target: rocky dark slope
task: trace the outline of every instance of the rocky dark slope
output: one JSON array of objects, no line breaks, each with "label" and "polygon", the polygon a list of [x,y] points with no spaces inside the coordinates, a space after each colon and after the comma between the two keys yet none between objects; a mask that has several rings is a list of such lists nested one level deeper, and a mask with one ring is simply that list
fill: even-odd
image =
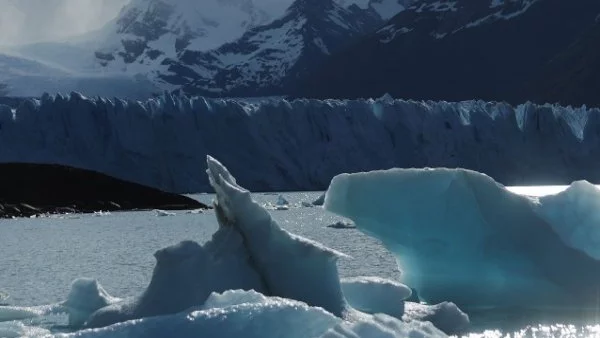
[{"label": "rocky dark slope", "polygon": [[168,193],[141,185],[124,181],[96,172],[58,165],[15,163],[0,164],[0,218],[21,217],[27,217],[32,215],[75,212],[80,213],[88,213],[96,211],[119,211],[149,209],[194,209],[207,208],[207,206],[190,198],[176,194]]},{"label": "rocky dark slope", "polygon": [[386,93],[399,98],[457,101],[475,99],[506,101],[516,104],[529,100],[555,102],[566,104],[598,103],[595,87],[588,84],[598,83],[597,68],[590,67],[598,54],[598,38],[592,33],[600,12],[600,2],[593,0],[580,0],[573,2],[558,0],[523,0],[499,2],[491,6],[489,1],[470,0],[448,1],[422,0],[394,17],[381,29],[348,48],[332,56],[305,81],[304,90],[298,96],[328,98],[378,97]]}]

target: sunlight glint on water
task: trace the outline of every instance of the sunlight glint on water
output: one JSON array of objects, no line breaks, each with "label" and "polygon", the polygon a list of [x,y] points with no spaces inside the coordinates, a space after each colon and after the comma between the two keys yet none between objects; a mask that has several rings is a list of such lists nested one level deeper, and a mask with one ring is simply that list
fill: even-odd
[{"label": "sunlight glint on water", "polygon": [[[520,195],[524,195],[534,197],[541,197],[543,196],[557,194],[566,190],[569,186],[561,185],[560,186],[513,186],[505,187],[510,191]],[[600,185],[596,185],[597,188],[600,188]]]}]

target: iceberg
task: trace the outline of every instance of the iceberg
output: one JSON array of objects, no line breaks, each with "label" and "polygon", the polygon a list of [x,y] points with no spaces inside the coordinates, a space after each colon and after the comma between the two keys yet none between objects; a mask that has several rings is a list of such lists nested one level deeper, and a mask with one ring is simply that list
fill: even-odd
[{"label": "iceberg", "polygon": [[536,211],[542,218],[552,225],[555,230],[567,245],[585,252],[590,256],[600,261],[600,190],[595,186],[585,181],[578,181],[573,183],[563,192],[557,194],[540,197],[538,201]]},{"label": "iceberg", "polygon": [[200,97],[187,98],[168,95],[142,102],[100,98],[88,98],[76,93],[68,95],[45,95],[38,99],[29,99],[14,107],[0,106],[0,162],[55,163],[93,170],[126,180],[177,193],[210,191],[211,187],[206,177],[197,175],[198,168],[206,168],[204,157],[210,153],[236,172],[241,185],[255,191],[323,191],[336,174],[399,167],[462,167],[484,172],[505,185],[542,184],[565,184],[581,178],[600,182],[600,159],[595,155],[600,144],[597,131],[600,121],[600,109],[584,107],[577,108],[527,103],[517,106],[494,102],[468,101],[455,103],[406,101],[387,98],[372,100],[288,100],[280,99],[254,101],[211,99]]},{"label": "iceberg", "polygon": [[565,192],[559,195],[536,199],[514,194],[488,176],[468,169],[395,169],[365,173],[339,175],[333,179],[326,195],[325,209],[353,220],[359,229],[380,239],[394,254],[402,273],[402,282],[418,291],[420,298],[429,303],[452,301],[462,308],[521,307],[541,309],[560,308],[596,308],[597,294],[600,283],[600,262],[597,258],[597,215],[598,191],[584,183],[575,183]]},{"label": "iceberg", "polygon": [[345,255],[303,238],[289,233],[278,226],[267,211],[251,199],[250,192],[239,186],[225,167],[212,158],[208,157],[208,174],[210,182],[217,193],[215,207],[219,228],[210,241],[202,246],[190,240],[155,252],[157,263],[149,286],[141,296],[98,309],[85,322],[86,327],[101,327],[120,322],[154,316],[173,314],[204,304],[211,293],[237,289],[254,290],[267,295],[297,300],[312,306],[320,307],[339,317],[344,316],[347,308],[340,286],[336,263],[337,259]]},{"label": "iceberg", "polygon": [[463,333],[470,325],[469,316],[460,310],[455,304],[448,302],[432,305],[422,304],[408,301],[412,294],[412,290],[405,285],[398,282],[377,277],[355,277],[342,279],[342,288],[349,305],[362,312],[376,315],[383,314],[409,322],[429,322],[442,331],[449,334]]},{"label": "iceberg", "polygon": [[[45,311],[64,312],[68,314],[71,328],[83,330],[68,334],[58,334],[57,337],[198,337],[316,337],[445,337],[444,333],[434,326],[437,322],[450,332],[455,332],[469,319],[453,305],[421,306],[404,302],[412,293],[408,287],[397,282],[373,277],[361,277],[339,280],[336,261],[345,255],[315,242],[283,230],[263,207],[252,200],[249,191],[241,187],[225,167],[212,157],[207,157],[209,181],[217,193],[214,205],[219,227],[210,240],[203,245],[189,240],[155,252],[156,265],[148,288],[139,297],[120,299],[109,295],[97,281],[83,278],[74,282],[67,300],[39,311],[31,307],[24,315],[43,315]],[[0,313],[10,313],[10,309],[0,306]]]},{"label": "iceberg", "polygon": [[391,317],[382,314],[378,314],[364,320],[355,322],[344,322],[326,332],[321,338],[356,338],[379,337],[396,338],[417,337],[421,338],[448,337],[434,327],[430,322],[413,322],[406,324],[399,321]]},{"label": "iceberg", "polygon": [[63,338],[73,337],[90,338],[109,337],[113,338],[130,337],[180,337],[261,338],[273,338],[280,337],[293,338],[316,337],[328,338],[341,337],[355,338],[360,337],[381,337],[400,338],[411,337],[434,338],[447,336],[430,323],[417,321],[403,322],[383,314],[362,317],[353,321],[345,321],[318,307],[311,307],[304,303],[289,299],[274,297],[268,297],[254,291],[230,290],[221,294],[212,293],[202,306],[173,315],[144,318],[133,321],[129,321],[98,329],[89,329],[70,334],[56,335]]},{"label": "iceberg", "polygon": [[69,325],[73,327],[79,327],[83,326],[86,320],[96,311],[107,306],[120,302],[121,299],[110,296],[96,280],[84,278],[81,278],[74,281],[66,301],[61,304],[69,315]]},{"label": "iceberg", "polygon": [[360,311],[373,314],[382,313],[401,319],[404,314],[404,300],[408,299],[412,293],[411,289],[401,283],[376,277],[355,277],[353,278],[342,279],[342,286],[343,292],[349,304],[354,308]]},{"label": "iceberg", "polygon": [[58,335],[58,337],[109,337],[113,338],[126,337],[176,337],[180,338],[191,337],[216,337],[229,338],[246,337],[250,338],[277,337],[318,337],[326,332],[329,328],[343,321],[319,307],[311,307],[304,303],[295,300],[273,297],[267,297],[253,291],[232,290],[221,294],[211,294],[207,300],[204,306],[169,315],[150,317],[120,323],[99,329],[90,329],[81,331],[68,335]]}]

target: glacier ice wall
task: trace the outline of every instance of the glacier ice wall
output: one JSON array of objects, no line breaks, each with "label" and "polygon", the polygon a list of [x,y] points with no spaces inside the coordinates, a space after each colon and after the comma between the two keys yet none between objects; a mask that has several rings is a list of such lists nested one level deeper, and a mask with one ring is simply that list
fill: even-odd
[{"label": "glacier ice wall", "polygon": [[74,93],[68,96],[44,96],[40,99],[25,101],[16,110],[0,104],[0,161],[49,162],[70,165],[99,171],[124,179],[175,192],[195,192],[211,190],[207,179],[196,174],[198,169],[206,166],[205,155],[212,154],[238,175],[239,183],[252,190],[317,190],[326,188],[332,177],[340,173],[399,167],[462,167],[484,172],[506,185],[564,183],[583,178],[600,182],[600,110],[528,104],[513,107],[507,104],[470,101],[457,103],[404,101],[391,99],[342,101],[294,100],[275,99],[251,102],[245,101],[165,96],[144,102],[87,98]]}]

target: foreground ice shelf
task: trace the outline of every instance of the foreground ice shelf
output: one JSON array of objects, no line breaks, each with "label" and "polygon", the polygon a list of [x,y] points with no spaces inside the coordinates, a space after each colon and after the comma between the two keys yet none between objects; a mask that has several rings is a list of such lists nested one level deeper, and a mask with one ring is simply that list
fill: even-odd
[{"label": "foreground ice shelf", "polygon": [[85,98],[77,94],[66,96],[45,96],[38,100],[26,101],[14,111],[7,106],[0,106],[0,161],[51,162],[96,170],[121,178],[176,192],[196,192],[210,190],[208,179],[197,175],[197,168],[205,167],[204,159],[207,154],[213,154],[236,173],[240,182],[253,191],[324,190],[336,174],[396,167],[463,167],[483,172],[506,185],[567,184],[578,179],[600,182],[600,110],[595,109],[526,104],[515,107],[502,103],[471,101],[457,103],[404,101],[390,99],[342,101],[295,100],[273,99],[253,102],[165,96],[145,102]]}]

